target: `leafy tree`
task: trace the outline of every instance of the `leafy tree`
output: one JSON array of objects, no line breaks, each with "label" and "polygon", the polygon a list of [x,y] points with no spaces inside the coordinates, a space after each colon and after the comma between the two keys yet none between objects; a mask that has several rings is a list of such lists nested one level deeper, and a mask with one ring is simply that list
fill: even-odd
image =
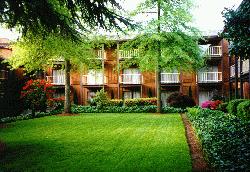
[{"label": "leafy tree", "polygon": [[152,9],[158,10],[158,18],[154,18],[146,24],[142,25],[143,30],[139,30],[140,34],[134,39],[124,44],[122,48],[125,49],[131,49],[135,48],[139,49],[139,57],[131,59],[125,60],[123,66],[128,67],[127,63],[137,63],[142,71],[156,71],[157,93],[157,112],[161,112],[161,84],[160,82],[161,78],[160,74],[163,69],[168,71],[175,70],[191,70],[199,68],[203,65],[203,60],[201,51],[198,46],[198,41],[200,37],[198,30],[190,26],[190,24],[192,17],[189,11],[192,5],[190,1],[184,0],[159,0],[157,1],[147,0],[138,6],[137,13],[145,13],[150,10],[152,14]]},{"label": "leafy tree", "polygon": [[[9,28],[18,28],[25,38],[24,41],[31,45],[34,49],[33,53],[38,57],[34,67],[32,62],[28,65],[30,69],[36,67],[40,68],[48,62],[43,59],[51,55],[51,57],[61,57],[65,58],[65,76],[66,80],[65,89],[65,106],[64,111],[68,114],[70,111],[70,61],[72,57],[79,53],[79,51],[74,52],[71,47],[77,48],[75,45],[78,45],[73,41],[81,41],[80,35],[87,32],[97,28],[101,28],[108,29],[117,28],[121,30],[121,25],[132,26],[129,20],[116,12],[121,9],[121,8],[115,0],[76,0],[78,1],[70,0],[43,0],[35,1],[21,0],[19,1],[5,0],[0,2],[0,23],[4,24]],[[27,58],[22,61],[28,61],[33,62],[35,57],[28,54],[23,55]],[[63,46],[67,44],[66,50],[70,49],[72,51],[64,51]],[[56,49],[52,45],[57,41],[61,44],[55,44]],[[44,60],[42,65],[40,65],[41,60]],[[30,51],[26,49],[23,53]],[[65,53],[60,53],[59,50],[61,50]],[[53,37],[58,40],[54,41]],[[37,36],[39,40],[35,40]],[[78,51],[82,47],[78,47]],[[54,34],[56,36],[50,36]],[[74,53],[72,55],[68,53]],[[52,54],[57,53],[59,54]]]},{"label": "leafy tree", "polygon": [[70,109],[70,70],[79,70],[82,68],[98,68],[98,61],[96,58],[96,54],[93,49],[98,47],[99,43],[97,38],[96,42],[86,39],[80,42],[75,42],[70,39],[66,39],[58,34],[51,34],[45,37],[38,35],[29,34],[29,35],[20,39],[16,42],[12,44],[13,53],[11,58],[9,58],[7,62],[15,69],[21,66],[25,68],[26,72],[30,72],[38,70],[45,70],[49,67],[52,67],[54,61],[56,61],[59,59],[64,59],[65,63],[64,67],[67,77],[65,81],[65,112],[71,112],[67,110]]},{"label": "leafy tree", "polygon": [[5,24],[9,28],[18,28],[23,35],[29,32],[36,33],[41,33],[42,30],[44,34],[54,32],[59,32],[63,35],[69,36],[71,38],[78,40],[79,38],[79,34],[94,28],[98,27],[106,29],[110,29],[114,27],[120,29],[121,23],[123,24],[132,26],[130,22],[123,16],[118,14],[116,11],[121,9],[121,6],[114,0],[46,0],[33,1],[27,0],[20,0],[16,1],[10,0],[2,0],[0,3],[0,23]]},{"label": "leafy tree", "polygon": [[250,38],[249,40],[250,31],[249,27],[250,21],[250,1],[248,0],[243,0],[239,7],[235,10],[231,9],[225,9],[223,12],[224,22],[225,24],[223,34],[221,35],[229,41],[231,45],[230,54],[234,55],[238,57],[241,57],[246,59],[250,57]]}]

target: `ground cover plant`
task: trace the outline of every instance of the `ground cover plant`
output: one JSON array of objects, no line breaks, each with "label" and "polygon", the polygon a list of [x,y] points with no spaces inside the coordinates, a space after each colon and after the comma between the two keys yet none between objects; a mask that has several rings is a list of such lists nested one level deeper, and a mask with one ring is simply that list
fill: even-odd
[{"label": "ground cover plant", "polygon": [[6,128],[1,128],[0,139],[7,145],[3,156],[0,156],[0,171],[47,171],[51,170],[56,171],[76,171],[80,170],[85,171],[166,171],[170,169],[174,171],[191,171],[191,162],[188,147],[185,136],[185,130],[180,115],[176,114],[159,115],[151,114],[102,114],[84,114],[76,116],[51,116],[40,118],[9,123]]},{"label": "ground cover plant", "polygon": [[[250,171],[250,129],[249,131],[250,122],[249,118],[243,118],[235,114],[228,114],[221,111],[215,110],[196,108],[189,108],[187,114],[192,123],[201,142],[204,151],[209,161],[214,168],[219,171]],[[242,108],[245,108],[247,104],[245,106],[243,103]]]}]

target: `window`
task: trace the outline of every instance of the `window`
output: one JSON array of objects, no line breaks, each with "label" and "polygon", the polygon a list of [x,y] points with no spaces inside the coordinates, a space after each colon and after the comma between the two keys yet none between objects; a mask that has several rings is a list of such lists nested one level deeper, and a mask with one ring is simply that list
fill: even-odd
[{"label": "window", "polygon": [[124,93],[124,99],[128,99],[139,98],[141,97],[140,91],[127,91],[125,92]]}]

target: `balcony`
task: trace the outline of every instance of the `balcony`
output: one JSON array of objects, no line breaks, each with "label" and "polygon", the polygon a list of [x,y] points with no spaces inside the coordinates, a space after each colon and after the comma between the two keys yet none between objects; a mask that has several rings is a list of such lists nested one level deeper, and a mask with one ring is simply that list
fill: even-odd
[{"label": "balcony", "polygon": [[138,57],[139,55],[139,50],[137,49],[133,49],[135,50],[120,50],[118,51],[118,55],[119,59],[127,59],[135,57]]},{"label": "balcony", "polygon": [[122,84],[139,85],[143,83],[143,76],[140,74],[121,74],[120,79],[120,83]]},{"label": "balcony", "polygon": [[4,79],[3,80],[8,78],[8,71],[4,70],[0,70],[0,79]]},{"label": "balcony", "polygon": [[65,85],[65,76],[64,75],[60,75],[58,76],[46,76],[46,81],[54,85]]},{"label": "balcony", "polygon": [[[242,63],[242,74],[245,74],[249,72],[249,59],[245,60],[243,60]],[[230,77],[234,77],[235,75],[235,65],[231,65],[233,66],[230,66]],[[240,74],[240,60],[238,60],[238,77]]]},{"label": "balcony", "polygon": [[83,85],[99,86],[106,85],[107,83],[107,76],[102,75],[104,74],[101,74],[97,75],[83,75],[82,80],[83,84],[82,82]]},{"label": "balcony", "polygon": [[106,52],[103,50],[97,50],[97,59],[102,60],[106,60]]},{"label": "balcony", "polygon": [[198,77],[197,79],[198,83],[217,83],[222,81],[222,72],[198,72]]},{"label": "balcony", "polygon": [[211,57],[218,57],[222,56],[222,46],[211,46],[206,50],[206,54]]},{"label": "balcony", "polygon": [[180,83],[180,77],[179,79],[180,73],[161,73],[161,84],[167,84],[176,83]]}]

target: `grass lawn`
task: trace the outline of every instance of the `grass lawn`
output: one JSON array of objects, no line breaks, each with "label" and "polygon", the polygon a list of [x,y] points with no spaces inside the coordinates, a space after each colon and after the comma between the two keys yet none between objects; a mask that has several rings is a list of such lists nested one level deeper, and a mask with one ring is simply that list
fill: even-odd
[{"label": "grass lawn", "polygon": [[185,135],[185,130],[180,115],[176,114],[161,115],[149,114],[83,114],[79,116],[53,116],[10,123],[7,128],[0,128],[0,140],[7,144],[7,148],[3,156],[0,157],[0,171],[38,171],[102,171],[191,171],[191,161],[188,147]]}]

